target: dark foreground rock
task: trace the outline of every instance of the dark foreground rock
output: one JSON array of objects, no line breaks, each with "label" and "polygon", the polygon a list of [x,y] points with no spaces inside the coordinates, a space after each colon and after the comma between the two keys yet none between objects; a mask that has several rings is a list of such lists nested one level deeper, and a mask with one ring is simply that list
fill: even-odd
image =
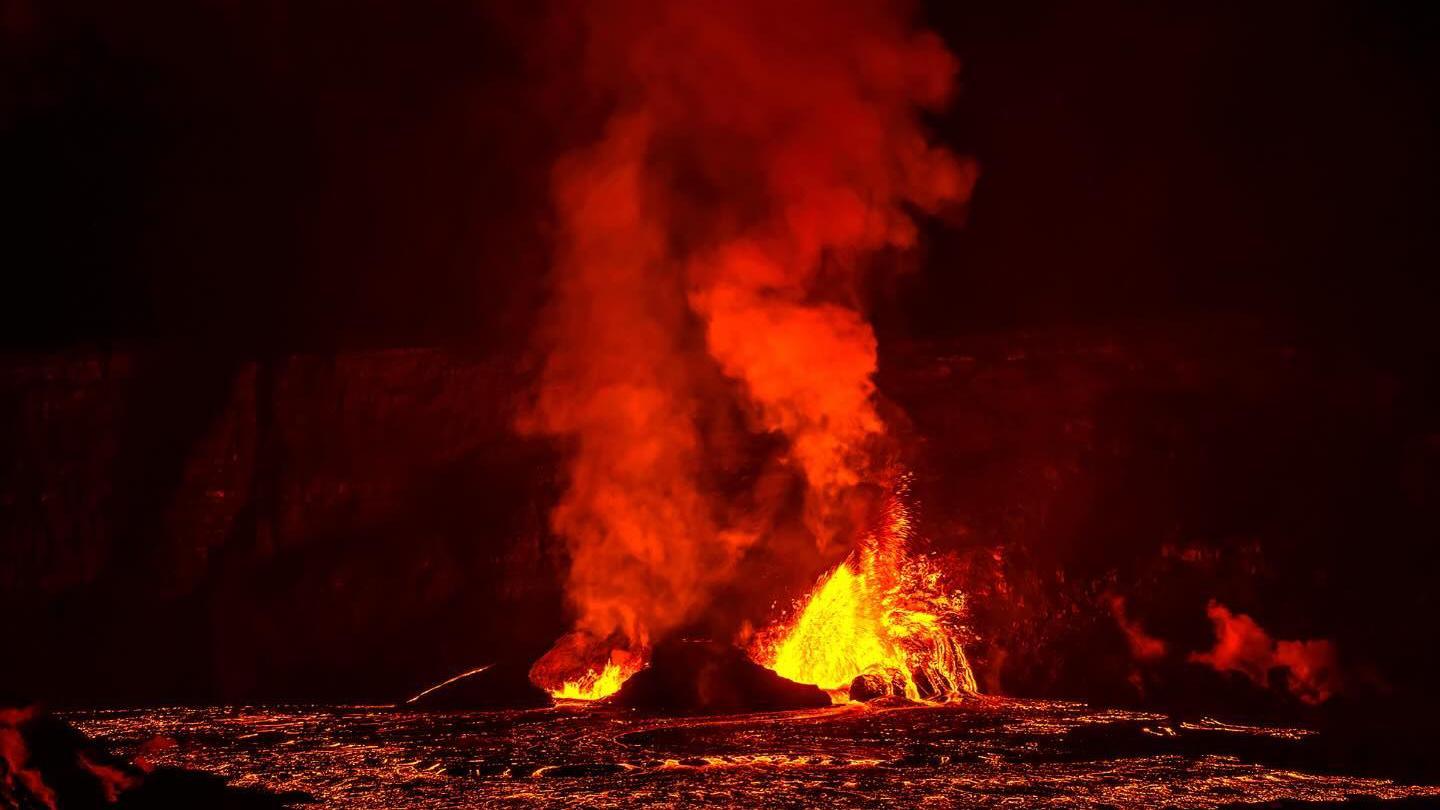
[{"label": "dark foreground rock", "polygon": [[238,788],[227,785],[225,779],[211,774],[175,768],[145,769],[120,759],[68,723],[34,707],[0,706],[0,808],[49,808],[57,810],[76,808],[119,808],[123,810],[153,810],[175,808],[219,808],[223,810],[272,810],[314,800],[303,793],[276,794],[256,788]]},{"label": "dark foreground rock", "polygon": [[509,663],[500,663],[483,669],[462,675],[427,690],[402,704],[403,708],[431,711],[453,711],[536,708],[553,705],[550,696],[530,682],[525,667]]},{"label": "dark foreground rock", "polygon": [[[271,810],[315,803],[315,799],[307,793],[295,791],[275,793],[259,788],[230,786],[223,777],[205,772],[175,768],[159,768],[147,775],[141,783],[131,790],[121,795],[113,807],[117,810],[192,810],[196,808],[214,808],[218,810]],[[58,807],[82,806],[61,803]]]},{"label": "dark foreground rock", "polygon": [[829,696],[816,686],[796,683],[752,662],[743,652],[729,645],[705,641],[667,642],[655,648],[649,666],[629,679],[611,700],[615,705],[662,713],[705,714],[724,714],[826,707],[832,704]]},{"label": "dark foreground rock", "polygon": [[891,668],[878,672],[867,672],[856,677],[851,683],[848,693],[851,701],[868,702],[884,697],[905,697],[905,680],[901,671]]}]

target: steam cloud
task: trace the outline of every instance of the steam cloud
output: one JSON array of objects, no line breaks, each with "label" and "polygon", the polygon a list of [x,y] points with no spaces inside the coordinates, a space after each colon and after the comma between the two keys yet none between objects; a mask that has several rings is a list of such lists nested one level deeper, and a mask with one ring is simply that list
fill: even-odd
[{"label": "steam cloud", "polygon": [[552,515],[552,528],[566,539],[573,559],[568,584],[579,630],[598,638],[620,636],[637,648],[689,619],[734,574],[738,560],[765,537],[761,494],[733,492],[734,448],[759,435],[777,438],[778,460],[804,480],[804,523],[822,547],[849,541],[842,530],[849,493],[873,476],[873,444],[885,429],[874,402],[875,336],[863,313],[860,288],[868,254],[915,244],[913,212],[934,212],[969,196],[974,166],[929,142],[918,113],[942,106],[952,94],[958,63],[934,34],[913,27],[906,7],[876,0],[840,3],[817,0],[667,3],[630,1],[574,6],[584,28],[583,82],[614,104],[599,141],[564,156],[552,176],[559,227],[551,304],[540,336],[546,359],[534,405],[522,420],[522,430],[563,439],[569,451],[567,490]]},{"label": "steam cloud", "polygon": [[1129,617],[1124,597],[1113,593],[1106,595],[1105,602],[1117,624],[1125,635],[1133,658],[1138,661],[1154,661],[1164,657],[1168,648],[1164,641],[1149,634],[1143,627],[1140,622]]},{"label": "steam cloud", "polygon": [[1189,661],[1207,665],[1220,672],[1238,672],[1262,687],[1268,686],[1271,670],[1284,669],[1287,689],[1301,700],[1312,705],[1322,703],[1339,691],[1340,686],[1335,645],[1328,640],[1276,641],[1249,615],[1232,613],[1226,606],[1212,600],[1207,607],[1207,614],[1211,620],[1217,637],[1215,645],[1209,652],[1191,654]]}]

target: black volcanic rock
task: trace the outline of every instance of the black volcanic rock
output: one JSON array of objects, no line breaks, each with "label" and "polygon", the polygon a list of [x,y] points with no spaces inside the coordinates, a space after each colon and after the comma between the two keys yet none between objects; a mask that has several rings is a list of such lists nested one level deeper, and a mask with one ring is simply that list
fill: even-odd
[{"label": "black volcanic rock", "polygon": [[630,678],[611,700],[620,706],[664,713],[724,714],[826,707],[832,704],[829,695],[815,686],[793,682],[753,662],[740,650],[728,645],[706,641],[675,641],[656,646],[648,667]]},{"label": "black volcanic rock", "polygon": [[108,806],[116,810],[191,810],[203,807],[218,810],[273,810],[313,804],[316,800],[309,794],[297,791],[274,793],[259,787],[245,787],[228,785],[225,778],[205,772],[176,768],[160,768],[147,775],[144,781],[134,788],[122,794],[117,802]]},{"label": "black volcanic rock", "polygon": [[431,688],[402,704],[403,708],[431,711],[452,711],[537,708],[553,705],[550,696],[530,682],[525,667],[510,663],[500,663],[458,677]]},{"label": "black volcanic rock", "polygon": [[868,672],[855,677],[849,688],[849,696],[852,701],[867,702],[886,696],[905,697],[905,680],[903,674],[898,670],[891,668],[878,672]]},{"label": "black volcanic rock", "polygon": [[37,708],[0,703],[0,807],[31,808],[115,808],[119,810],[175,810],[204,807],[232,810],[275,810],[314,800],[307,794],[296,792],[277,794],[259,788],[230,786],[222,776],[171,767],[148,770],[122,760],[70,724]]},{"label": "black volcanic rock", "polygon": [[61,803],[65,806],[101,806],[108,795],[116,795],[139,783],[144,775],[140,770],[111,756],[77,729],[60,719],[37,708],[16,705],[0,707],[0,807],[48,807]]}]

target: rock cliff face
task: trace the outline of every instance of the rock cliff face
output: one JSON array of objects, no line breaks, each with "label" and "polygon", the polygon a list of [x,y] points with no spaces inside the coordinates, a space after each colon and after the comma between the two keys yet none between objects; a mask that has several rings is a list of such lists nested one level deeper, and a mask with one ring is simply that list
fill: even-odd
[{"label": "rock cliff face", "polygon": [[[518,643],[559,620],[560,600],[543,540],[544,498],[551,467],[547,449],[519,441],[508,429],[517,384],[508,366],[455,351],[399,350],[228,363],[208,358],[116,352],[11,359],[0,367],[0,499],[0,583],[29,655],[19,687],[32,694],[97,694],[104,699],[315,694],[353,682],[342,674],[358,664],[397,692],[471,665],[478,646]],[[528,622],[492,622],[495,609],[522,607]],[[97,662],[107,660],[104,683],[95,684]]]},{"label": "rock cliff face", "polygon": [[[121,351],[6,358],[0,367],[0,591],[16,662],[4,686],[34,696],[100,702],[282,699],[393,700],[492,659],[534,660],[565,628],[560,580],[564,550],[546,534],[545,510],[556,492],[554,449],[517,438],[509,427],[521,381],[509,364],[454,349],[414,349],[242,360]],[[980,639],[972,659],[988,689],[1112,700],[1160,700],[1193,688],[1183,654],[1213,643],[1204,605],[1212,598],[1252,615],[1279,638],[1333,637],[1341,652],[1383,673],[1407,671],[1399,658],[1416,643],[1394,618],[1428,610],[1422,572],[1433,568],[1440,441],[1424,370],[1376,367],[1237,324],[1000,335],[944,344],[885,344],[879,386],[894,405],[890,418],[913,448],[923,534],[962,576]],[[1114,594],[1125,597],[1128,620],[1170,644],[1175,661],[1136,663],[1108,607]]]}]

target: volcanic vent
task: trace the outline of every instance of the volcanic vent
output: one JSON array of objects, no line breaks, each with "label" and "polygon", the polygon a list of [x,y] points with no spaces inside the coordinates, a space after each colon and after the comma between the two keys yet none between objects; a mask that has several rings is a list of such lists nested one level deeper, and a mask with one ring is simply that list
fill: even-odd
[{"label": "volcanic vent", "polygon": [[760,637],[752,647],[754,657],[783,676],[802,683],[813,683],[853,699],[889,695],[913,699],[934,700],[979,691],[961,643],[965,631],[963,594],[945,591],[942,572],[926,559],[910,554],[911,518],[903,487],[891,495],[883,520],[840,565],[823,576],[789,622],[781,623]]},{"label": "volcanic vent", "polygon": [[[909,515],[893,469],[899,454],[876,405],[876,337],[865,313],[863,290],[917,239],[914,217],[964,203],[974,180],[973,165],[930,142],[920,112],[943,106],[952,94],[958,63],[933,33],[916,28],[893,3],[741,2],[712,4],[617,3],[576,8],[584,36],[584,77],[611,109],[597,140],[572,149],[553,168],[553,194],[558,224],[549,311],[538,337],[545,364],[521,429],[559,439],[568,450],[566,489],[550,520],[570,551],[568,590],[576,628],[535,666],[531,678],[558,697],[602,698],[645,664],[653,644],[700,622],[716,635],[715,596],[739,590],[760,605],[795,597],[783,587],[752,582],[742,573],[756,556],[783,560],[792,573],[833,569],[783,631],[764,631],[751,653],[786,676],[837,690],[870,673],[912,699],[974,689],[957,638],[958,599],[942,592],[937,573],[909,555]],[[876,501],[889,502],[875,528]]]}]

